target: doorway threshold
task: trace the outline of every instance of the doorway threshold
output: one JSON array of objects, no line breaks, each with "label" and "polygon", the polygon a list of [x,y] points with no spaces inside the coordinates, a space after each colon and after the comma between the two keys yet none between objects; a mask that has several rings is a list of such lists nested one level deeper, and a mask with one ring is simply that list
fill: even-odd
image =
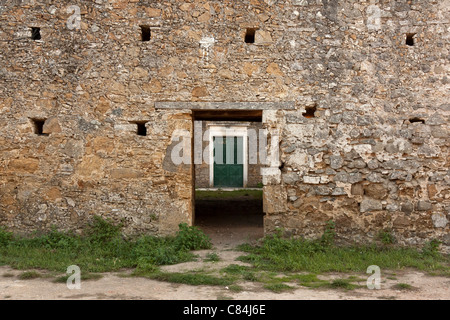
[{"label": "doorway threshold", "polygon": [[258,190],[262,191],[264,189],[260,188],[255,188],[237,187],[226,187],[222,188],[197,188],[194,190],[199,191],[230,191],[247,190]]}]

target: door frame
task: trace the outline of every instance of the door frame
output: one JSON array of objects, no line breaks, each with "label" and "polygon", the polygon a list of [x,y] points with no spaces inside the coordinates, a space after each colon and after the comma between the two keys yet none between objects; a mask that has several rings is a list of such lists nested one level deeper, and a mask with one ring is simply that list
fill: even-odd
[{"label": "door frame", "polygon": [[247,126],[234,126],[228,127],[216,125],[211,125],[209,128],[209,167],[210,187],[213,188],[214,186],[214,146],[213,137],[221,136],[222,137],[230,137],[228,136],[237,137],[243,137],[243,187],[246,188],[247,187],[248,173],[248,151]]}]

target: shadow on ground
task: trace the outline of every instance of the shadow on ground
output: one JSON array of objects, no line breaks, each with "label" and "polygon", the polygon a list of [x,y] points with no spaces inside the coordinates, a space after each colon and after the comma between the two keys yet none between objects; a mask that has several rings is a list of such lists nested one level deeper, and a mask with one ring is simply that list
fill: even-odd
[{"label": "shadow on ground", "polygon": [[249,196],[238,196],[240,197],[212,199],[196,199],[195,210],[195,225],[212,238],[213,245],[221,247],[225,246],[230,247],[247,242],[252,242],[264,236],[262,199]]}]

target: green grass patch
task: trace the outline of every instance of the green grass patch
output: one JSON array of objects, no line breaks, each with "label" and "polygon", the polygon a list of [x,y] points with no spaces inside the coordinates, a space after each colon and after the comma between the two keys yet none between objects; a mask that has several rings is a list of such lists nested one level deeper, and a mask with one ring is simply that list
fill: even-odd
[{"label": "green grass patch", "polygon": [[1,229],[0,234],[0,265],[9,265],[14,268],[23,270],[30,269],[44,269],[61,273],[65,273],[68,266],[73,265],[79,266],[83,274],[116,271],[126,268],[148,270],[160,265],[170,265],[194,260],[196,256],[192,250],[208,249],[212,247],[209,237],[195,227],[190,227],[185,224],[180,224],[179,229],[176,236],[170,237],[143,236],[133,239],[129,239],[122,235],[120,225],[115,225],[110,221],[95,217],[85,230],[84,235],[76,235],[69,232],[63,232],[53,229],[45,234],[34,234],[27,237],[15,236]]},{"label": "green grass patch", "polygon": [[215,252],[210,252],[212,253],[208,253],[205,258],[204,261],[209,262],[216,262],[220,261],[220,259],[219,255]]},{"label": "green grass patch", "polygon": [[39,278],[41,277],[41,274],[35,271],[26,271],[22,273],[17,277],[21,280],[29,280]]},{"label": "green grass patch", "polygon": [[146,273],[136,273],[137,276],[141,276],[155,280],[168,282],[198,286],[200,285],[221,286],[231,286],[235,280],[229,277],[218,277],[211,275],[203,273],[173,273],[157,271],[158,272]]},{"label": "green grass patch", "polygon": [[280,293],[286,291],[294,290],[295,288],[284,283],[274,283],[270,284],[267,284],[263,286],[264,288],[276,293]]},{"label": "green grass patch", "polygon": [[327,234],[327,242],[322,239],[314,241],[299,239],[286,239],[277,234],[265,237],[259,245],[241,245],[239,249],[250,254],[239,258],[238,260],[253,264],[255,269],[278,272],[308,272],[316,274],[327,272],[366,272],[368,266],[376,265],[383,269],[393,270],[407,268],[414,268],[419,270],[438,273],[442,275],[448,274],[450,267],[450,258],[434,251],[422,251],[412,248],[391,247],[371,245],[365,246],[339,247],[330,243],[331,234]]},{"label": "green grass patch", "polygon": [[[98,280],[104,277],[102,276],[104,275],[94,273],[81,273],[81,280],[85,281],[90,280]],[[53,282],[58,283],[67,283],[68,278],[72,275],[64,275],[54,279]]]},{"label": "green grass patch", "polygon": [[254,282],[259,280],[258,276],[251,267],[233,264],[230,265],[222,269],[221,271],[229,275],[232,275],[236,277],[240,277],[242,280]]},{"label": "green grass patch", "polygon": [[329,285],[329,281],[319,279],[317,275],[315,274],[300,274],[295,277],[298,281],[301,286],[312,288],[318,288],[325,287]]},{"label": "green grass patch", "polygon": [[222,269],[223,272],[230,274],[237,275],[241,275],[248,271],[250,268],[251,267],[234,264],[231,264]]},{"label": "green grass patch", "polygon": [[393,285],[391,288],[396,290],[407,291],[417,290],[417,288],[412,286],[412,285],[405,283],[400,283]]},{"label": "green grass patch", "polygon": [[332,289],[339,289],[352,290],[362,286],[360,286],[353,284],[351,279],[335,279],[332,281],[327,285],[326,286]]},{"label": "green grass patch", "polygon": [[238,293],[238,292],[242,292],[243,290],[243,288],[242,287],[238,285],[232,284],[233,285],[229,285],[228,288],[230,291]]}]

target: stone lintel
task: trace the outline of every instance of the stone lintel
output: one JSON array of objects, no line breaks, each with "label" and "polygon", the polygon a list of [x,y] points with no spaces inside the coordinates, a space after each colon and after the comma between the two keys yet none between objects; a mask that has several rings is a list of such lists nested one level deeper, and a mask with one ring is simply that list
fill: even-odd
[{"label": "stone lintel", "polygon": [[295,109],[295,102],[291,101],[286,102],[155,102],[155,109],[179,109],[202,110],[291,110]]}]

